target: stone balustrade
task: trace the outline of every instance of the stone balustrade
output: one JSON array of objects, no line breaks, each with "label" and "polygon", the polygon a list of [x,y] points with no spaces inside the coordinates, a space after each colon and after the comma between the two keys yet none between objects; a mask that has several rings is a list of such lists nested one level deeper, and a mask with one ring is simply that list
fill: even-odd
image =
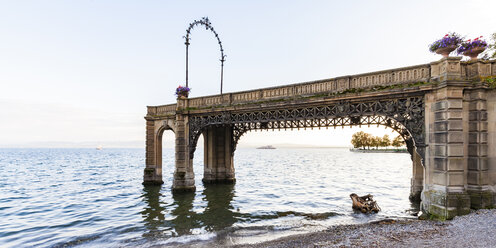
[{"label": "stone balustrade", "polygon": [[159,116],[168,115],[175,115],[176,113],[177,104],[167,104],[169,105],[151,106],[147,106],[147,114],[153,116],[154,116],[161,115]]},{"label": "stone balustrade", "polygon": [[[207,108],[218,106],[232,106],[251,103],[270,101],[281,99],[288,99],[326,94],[338,93],[353,89],[364,89],[368,88],[407,84],[437,80],[441,77],[448,77],[463,79],[470,79],[476,77],[482,77],[496,75],[496,60],[487,61],[479,60],[472,62],[462,62],[460,57],[448,57],[432,63],[381,71],[334,78],[287,85],[225,94],[191,98],[188,99],[188,108],[192,109]],[[173,115],[176,110],[176,104],[148,107],[148,114],[154,116]]]}]

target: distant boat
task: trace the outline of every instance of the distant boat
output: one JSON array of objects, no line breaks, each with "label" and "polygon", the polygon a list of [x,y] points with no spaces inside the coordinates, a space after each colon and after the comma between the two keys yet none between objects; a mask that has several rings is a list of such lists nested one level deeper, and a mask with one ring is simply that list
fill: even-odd
[{"label": "distant boat", "polygon": [[265,146],[257,147],[257,149],[277,149],[275,147],[271,145],[269,145]]},{"label": "distant boat", "polygon": [[104,146],[100,145],[96,147],[96,150],[101,150],[104,148],[102,147]]}]

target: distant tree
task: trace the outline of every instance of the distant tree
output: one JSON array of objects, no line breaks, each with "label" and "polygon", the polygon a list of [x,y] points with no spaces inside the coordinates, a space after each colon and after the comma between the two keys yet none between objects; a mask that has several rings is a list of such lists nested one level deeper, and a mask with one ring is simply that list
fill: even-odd
[{"label": "distant tree", "polygon": [[372,146],[376,147],[377,150],[380,145],[381,147],[381,140],[383,139],[379,138],[381,137],[375,136],[371,138],[372,142],[371,140]]},{"label": "distant tree", "polygon": [[387,134],[382,137],[376,136],[372,136],[371,134],[360,131],[360,132],[353,133],[351,142],[354,148],[370,149],[370,147],[374,147],[377,149],[380,147],[386,147],[390,146],[399,147],[403,146],[405,144],[403,139],[401,136],[397,136],[396,138],[391,141],[390,137]]},{"label": "distant tree", "polygon": [[368,134],[369,133],[364,133],[364,145],[367,146],[367,149],[370,149],[371,146],[373,146],[373,139],[372,135]]},{"label": "distant tree", "polygon": [[405,143],[402,137],[400,136],[398,136],[394,138],[392,142],[392,146],[393,146],[397,148],[402,146],[406,144]]},{"label": "distant tree", "polygon": [[386,133],[381,139],[380,146],[383,147],[387,147],[391,145],[391,141],[388,135]]},{"label": "distant tree", "polygon": [[366,144],[365,137],[366,137],[366,133],[362,131],[355,133],[352,135],[352,139],[351,142],[355,149],[356,148],[361,148],[365,149]]}]

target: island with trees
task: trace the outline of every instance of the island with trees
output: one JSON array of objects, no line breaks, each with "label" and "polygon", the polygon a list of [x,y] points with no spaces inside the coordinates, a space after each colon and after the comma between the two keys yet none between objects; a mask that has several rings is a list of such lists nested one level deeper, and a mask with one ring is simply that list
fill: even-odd
[{"label": "island with trees", "polygon": [[361,131],[353,134],[352,136],[351,143],[354,147],[350,151],[365,152],[407,152],[407,149],[403,146],[405,146],[405,142],[401,136],[397,136],[391,140],[387,134],[382,137],[376,136],[371,135],[371,134]]}]

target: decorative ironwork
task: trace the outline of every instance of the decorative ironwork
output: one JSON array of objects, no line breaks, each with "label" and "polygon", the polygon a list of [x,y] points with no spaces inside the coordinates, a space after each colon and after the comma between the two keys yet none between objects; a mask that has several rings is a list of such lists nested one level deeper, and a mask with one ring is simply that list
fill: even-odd
[{"label": "decorative ironwork", "polygon": [[334,127],[345,126],[376,125],[383,125],[391,128],[398,132],[405,140],[411,142],[412,138],[420,155],[424,157],[425,139],[424,122],[425,118],[424,109],[424,100],[422,96],[406,98],[353,103],[349,101],[344,101],[328,105],[289,109],[277,109],[265,111],[239,112],[226,112],[209,115],[190,116],[189,122],[190,136],[190,156],[192,159],[198,139],[205,128],[211,125],[223,126],[227,125],[232,126],[233,134],[232,151],[234,152],[237,144],[241,136],[248,131],[259,129],[265,130],[272,129],[288,129]]},{"label": "decorative ironwork", "polygon": [[208,17],[204,17],[200,20],[195,20],[191,23],[186,31],[186,36],[182,37],[185,38],[186,52],[186,87],[188,87],[188,50],[190,43],[190,35],[195,26],[201,25],[205,26],[206,30],[209,30],[213,32],[218,42],[220,48],[221,56],[221,81],[220,94],[222,94],[223,82],[223,66],[225,61],[226,61],[223,48],[222,43],[217,33],[214,29]]}]

